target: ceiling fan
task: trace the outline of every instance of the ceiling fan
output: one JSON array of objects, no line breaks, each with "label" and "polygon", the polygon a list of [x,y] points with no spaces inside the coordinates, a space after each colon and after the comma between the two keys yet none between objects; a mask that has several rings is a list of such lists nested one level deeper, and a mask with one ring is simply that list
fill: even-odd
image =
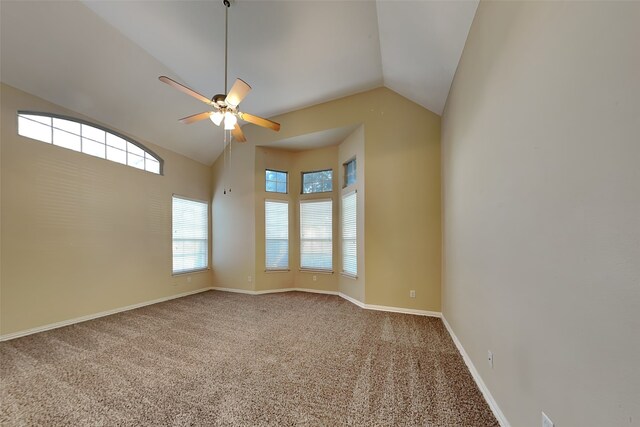
[{"label": "ceiling fan", "polygon": [[[159,80],[203,102],[211,107],[211,111],[204,112],[185,117],[179,120],[181,123],[190,124],[208,118],[210,118],[213,123],[218,126],[224,121],[224,129],[229,130],[236,141],[245,143],[246,139],[242,130],[238,123],[238,118],[244,121],[277,131],[280,129],[280,124],[264,118],[239,111],[238,107],[240,103],[247,95],[251,89],[251,86],[241,79],[237,78],[231,89],[226,95],[222,94],[215,95],[210,99],[166,76],[160,76]],[[227,88],[227,50],[228,28],[228,8],[231,6],[229,0],[222,0],[225,7],[225,92]]]}]

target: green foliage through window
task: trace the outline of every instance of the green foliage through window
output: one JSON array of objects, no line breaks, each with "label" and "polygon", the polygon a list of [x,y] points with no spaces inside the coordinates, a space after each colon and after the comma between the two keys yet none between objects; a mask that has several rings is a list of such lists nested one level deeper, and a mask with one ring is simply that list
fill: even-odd
[{"label": "green foliage through window", "polygon": [[332,173],[334,172],[331,169],[314,172],[309,172],[303,173],[302,180],[302,194],[327,192],[331,192],[333,188],[332,187]]}]

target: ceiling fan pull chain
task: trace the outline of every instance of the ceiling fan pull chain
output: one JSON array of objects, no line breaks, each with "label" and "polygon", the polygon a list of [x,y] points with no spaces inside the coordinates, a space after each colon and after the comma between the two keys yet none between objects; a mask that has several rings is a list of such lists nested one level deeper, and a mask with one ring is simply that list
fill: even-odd
[{"label": "ceiling fan pull chain", "polygon": [[226,175],[228,171],[227,161],[226,156],[227,131],[223,129],[223,172],[222,170],[223,176],[224,187],[223,190],[223,194],[227,195],[227,188],[228,178]]},{"label": "ceiling fan pull chain", "polygon": [[[229,147],[228,149],[229,153],[228,158],[229,166],[229,170],[231,170],[231,150],[232,142],[231,135],[231,131],[229,131],[229,141],[228,145]],[[229,192],[231,192],[231,188],[229,184]]]},{"label": "ceiling fan pull chain", "polygon": [[[232,136],[231,131],[229,131],[228,136],[228,170],[231,171],[231,152],[232,140]],[[229,194],[231,191],[231,186],[229,182],[228,189]]]}]

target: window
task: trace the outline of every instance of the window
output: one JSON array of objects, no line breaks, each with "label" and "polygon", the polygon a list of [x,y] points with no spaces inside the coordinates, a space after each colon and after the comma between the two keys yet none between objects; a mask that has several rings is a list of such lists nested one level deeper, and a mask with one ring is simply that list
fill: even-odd
[{"label": "window", "polygon": [[284,201],[265,200],[265,248],[266,256],[265,265],[267,270],[285,270],[289,268],[288,237],[288,202]]},{"label": "window", "polygon": [[140,144],[115,132],[97,125],[64,116],[34,112],[18,111],[18,134],[22,136],[115,162],[157,174],[162,174],[163,160],[152,152]]},{"label": "window", "polygon": [[344,187],[346,187],[355,183],[356,181],[356,159],[354,158],[343,165],[344,167],[344,178],[345,180]]},{"label": "window", "polygon": [[173,267],[173,274],[177,274],[201,270],[208,268],[208,204],[205,202],[183,198],[178,196],[173,196],[172,203],[172,209]]},{"label": "window", "polygon": [[312,200],[300,202],[300,265],[302,269],[321,270],[332,270],[332,200],[328,199],[322,200]]},{"label": "window", "polygon": [[347,274],[357,276],[357,235],[356,214],[356,192],[351,192],[342,197],[342,265],[342,271]]},{"label": "window", "polygon": [[302,175],[302,193],[305,194],[313,193],[328,192],[332,191],[332,171],[330,168],[329,170],[325,170],[313,172],[304,172]]},{"label": "window", "polygon": [[265,177],[265,191],[268,192],[287,193],[287,172],[278,171],[270,170],[266,170]]}]

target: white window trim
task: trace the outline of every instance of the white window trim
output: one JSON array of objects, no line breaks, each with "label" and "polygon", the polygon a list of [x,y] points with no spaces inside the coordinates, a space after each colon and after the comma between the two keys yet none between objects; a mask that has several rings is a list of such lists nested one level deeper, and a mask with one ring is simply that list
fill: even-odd
[{"label": "white window trim", "polygon": [[171,257],[172,277],[192,274],[211,270],[210,263],[211,250],[210,246],[211,242],[210,234],[211,214],[211,207],[209,202],[204,200],[189,197],[173,193],[172,196],[172,207],[171,226],[173,230],[173,198],[176,198],[189,201],[198,202],[207,205],[207,246],[206,244],[207,252],[207,263],[206,267],[176,272],[173,271],[173,232],[172,230],[171,237],[172,246]]},{"label": "white window trim", "polygon": [[[18,120],[21,115],[39,116],[48,118],[65,120],[92,127],[113,135],[126,141],[136,146],[155,159],[159,164],[159,173],[149,172],[157,175],[164,175],[164,160],[152,150],[140,143],[112,129],[84,120],[69,116],[51,113],[23,110],[18,110],[16,116],[16,129],[18,129]],[[127,164],[123,164],[125,166],[148,172],[144,169],[139,169]],[[112,163],[122,164],[105,158],[101,158]],[[53,135],[54,126],[50,126]],[[80,151],[75,151],[80,153],[87,154]],[[25,119],[30,120],[29,118],[25,117]],[[22,137],[29,138],[24,136]]]}]

